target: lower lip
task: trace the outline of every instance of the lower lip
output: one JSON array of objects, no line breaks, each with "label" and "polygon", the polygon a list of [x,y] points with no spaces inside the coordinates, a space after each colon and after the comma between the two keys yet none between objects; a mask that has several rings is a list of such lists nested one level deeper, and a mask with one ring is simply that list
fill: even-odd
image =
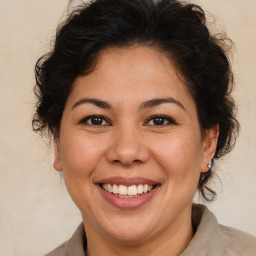
[{"label": "lower lip", "polygon": [[137,197],[133,198],[121,198],[113,194],[106,191],[99,185],[97,185],[99,189],[100,192],[106,201],[107,201],[114,206],[123,210],[133,210],[140,207],[144,205],[151,200],[160,186],[156,186],[154,189],[149,192],[145,194],[142,194]]}]

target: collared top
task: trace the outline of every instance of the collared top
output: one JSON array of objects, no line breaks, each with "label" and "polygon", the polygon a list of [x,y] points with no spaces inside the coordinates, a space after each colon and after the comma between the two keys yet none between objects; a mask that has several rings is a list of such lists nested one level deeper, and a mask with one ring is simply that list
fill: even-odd
[{"label": "collared top", "polygon": [[[218,224],[218,223],[214,215],[210,212],[206,206],[202,205],[194,204],[192,212],[192,223],[196,232],[188,246],[180,256],[256,256],[256,238],[250,235],[235,229]],[[87,242],[83,223],[81,223],[71,238],[71,239],[64,243],[45,256],[85,256],[85,250]]]}]

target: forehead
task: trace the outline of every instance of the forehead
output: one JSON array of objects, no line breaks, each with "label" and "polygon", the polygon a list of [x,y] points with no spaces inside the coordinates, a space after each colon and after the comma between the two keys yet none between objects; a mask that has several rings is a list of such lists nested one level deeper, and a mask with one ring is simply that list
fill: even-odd
[{"label": "forehead", "polygon": [[133,47],[119,48],[109,48],[104,50],[99,54],[95,68],[92,72],[85,76],[80,76],[75,80],[70,98],[76,98],[82,96],[100,98],[108,101],[110,100],[122,104],[136,100],[141,102],[153,98],[173,97],[181,101],[185,101],[193,104],[193,100],[177,68],[168,55],[152,47],[134,46]]},{"label": "forehead", "polygon": [[94,74],[99,73],[107,75],[108,74],[110,75],[115,74],[140,76],[141,78],[146,79],[146,78],[151,79],[161,74],[162,75],[165,73],[164,77],[165,79],[167,74],[176,80],[184,81],[183,79],[174,63],[167,53],[159,50],[156,48],[136,45],[128,47],[121,47],[123,48],[115,47],[107,48],[100,52]]}]

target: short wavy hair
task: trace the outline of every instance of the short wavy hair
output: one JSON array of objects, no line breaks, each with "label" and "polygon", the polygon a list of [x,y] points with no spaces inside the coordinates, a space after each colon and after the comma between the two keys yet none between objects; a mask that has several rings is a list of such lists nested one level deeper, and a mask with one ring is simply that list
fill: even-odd
[{"label": "short wavy hair", "polygon": [[[135,45],[154,47],[166,53],[174,61],[186,84],[196,104],[199,122],[202,133],[219,123],[219,136],[214,159],[218,159],[231,151],[235,143],[239,128],[239,124],[236,118],[236,107],[231,94],[234,86],[233,75],[230,62],[228,58],[232,42],[226,37],[225,33],[212,35],[207,27],[205,12],[200,6],[175,0],[95,0],[75,9],[64,22],[59,25],[54,43],[53,49],[38,60],[35,67],[36,84],[34,90],[37,99],[36,110],[32,123],[33,130],[42,134],[58,136],[63,111],[74,81],[80,75],[86,75],[94,70],[99,52],[108,47],[127,47]],[[217,194],[208,187],[207,183],[212,175],[212,168],[206,173],[201,173],[198,185],[198,190],[206,200],[212,200]]]}]

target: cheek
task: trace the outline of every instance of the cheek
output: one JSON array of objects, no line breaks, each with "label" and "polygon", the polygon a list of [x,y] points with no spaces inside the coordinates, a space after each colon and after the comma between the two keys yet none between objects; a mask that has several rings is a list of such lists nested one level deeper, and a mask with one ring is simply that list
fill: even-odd
[{"label": "cheek", "polygon": [[64,175],[75,175],[79,178],[82,176],[90,176],[104,154],[105,148],[104,143],[99,139],[93,139],[87,136],[72,136],[63,141],[61,148],[62,148],[61,155]]},{"label": "cheek", "polygon": [[104,145],[100,140],[90,139],[90,137],[80,136],[82,135],[76,136],[73,135],[69,137],[65,137],[61,142],[61,154],[63,175],[65,181],[66,187],[71,197],[79,209],[84,212],[92,211],[94,199],[92,197],[92,192],[95,187],[93,182],[93,178],[98,165],[102,159],[105,150]]},{"label": "cheek", "polygon": [[200,173],[201,159],[202,152],[201,151],[201,144],[200,139],[195,141],[195,136],[191,135],[186,135],[172,134],[174,135],[158,140],[154,145],[152,152],[157,162],[161,166],[165,173],[168,178],[168,182],[171,183],[173,188],[186,184],[190,184],[193,186],[197,186],[198,178]]}]

